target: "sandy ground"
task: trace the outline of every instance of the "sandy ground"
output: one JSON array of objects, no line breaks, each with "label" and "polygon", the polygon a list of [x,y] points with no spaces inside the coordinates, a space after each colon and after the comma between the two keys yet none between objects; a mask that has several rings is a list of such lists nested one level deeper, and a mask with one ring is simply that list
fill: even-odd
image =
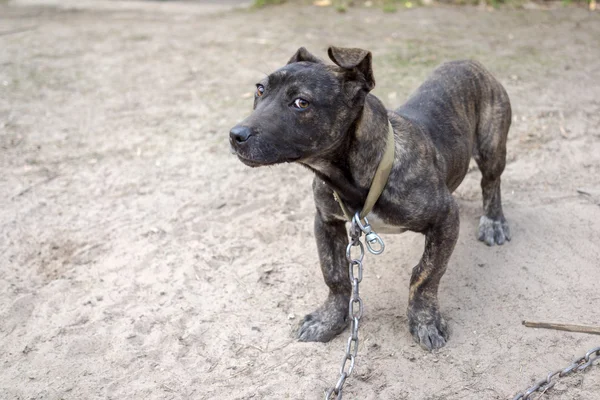
[{"label": "sandy ground", "polygon": [[[451,339],[445,348],[434,354],[423,352],[408,334],[405,312],[410,271],[420,257],[424,239],[419,235],[384,236],[388,246],[385,255],[367,258],[362,292],[366,307],[356,372],[347,385],[344,399],[506,399],[600,343],[598,336],[524,328],[521,319],[596,324],[600,322],[600,14],[578,9],[482,11],[476,8],[419,8],[388,15],[373,9],[354,9],[342,16],[329,9],[288,5],[255,12],[201,6],[191,3],[147,3],[139,7],[83,2],[60,9],[26,0],[0,4],[0,399],[321,399],[326,388],[336,380],[346,334],[327,344],[296,342],[292,336],[300,319],[322,302],[328,292],[320,275],[312,230],[313,210],[309,171],[293,165],[249,170],[228,152],[228,129],[251,110],[250,94],[258,78],[282,65],[302,44],[323,57],[327,44],[368,48],[373,51],[378,96],[390,107],[397,107],[436,65],[445,60],[471,57],[482,61],[503,82],[513,102],[514,119],[509,138],[509,161],[503,179],[505,212],[512,225],[513,241],[502,247],[487,248],[474,238],[480,212],[479,172],[473,168],[456,194],[461,208],[461,235],[440,290],[441,307],[451,326]],[[540,398],[595,400],[600,392],[600,366],[564,381]]]}]

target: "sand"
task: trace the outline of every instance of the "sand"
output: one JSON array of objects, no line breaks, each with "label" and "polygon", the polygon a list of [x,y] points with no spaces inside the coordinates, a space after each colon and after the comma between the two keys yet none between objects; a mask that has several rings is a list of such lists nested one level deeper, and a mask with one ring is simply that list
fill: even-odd
[{"label": "sand", "polygon": [[[461,234],[440,289],[440,300],[452,332],[447,347],[429,354],[414,343],[407,329],[406,310],[410,272],[423,251],[423,237],[417,234],[383,235],[387,245],[384,255],[367,257],[361,293],[366,304],[356,369],[346,386],[344,399],[507,399],[600,343],[599,336],[522,327],[522,319],[599,325],[600,319],[600,13],[567,7],[530,10],[428,7],[387,14],[375,9],[353,9],[342,15],[329,8],[289,5],[252,11],[192,3],[67,2],[22,0],[0,4],[0,399],[322,399],[324,390],[336,380],[347,333],[328,343],[298,343],[293,335],[299,321],[323,301],[328,291],[320,275],[312,228],[311,172],[293,164],[250,170],[228,152],[228,130],[249,112],[254,82],[280,66],[302,45],[324,58],[327,45],[362,47],[373,51],[377,94],[389,108],[397,107],[439,62],[474,57],[486,65],[507,88],[515,115],[508,142],[508,163],[503,178],[503,205],[514,236],[506,246],[489,248],[475,239],[481,204],[478,169],[473,167],[456,194],[461,210]],[[540,398],[595,400],[600,392],[600,366],[563,381]]]}]

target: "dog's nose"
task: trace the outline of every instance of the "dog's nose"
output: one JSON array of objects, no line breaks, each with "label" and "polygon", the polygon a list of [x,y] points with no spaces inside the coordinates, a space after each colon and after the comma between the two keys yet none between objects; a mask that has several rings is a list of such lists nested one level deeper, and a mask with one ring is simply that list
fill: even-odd
[{"label": "dog's nose", "polygon": [[237,126],[230,130],[230,136],[231,140],[236,142],[238,143],[242,143],[248,140],[248,139],[252,134],[252,132],[250,128],[245,126]]}]

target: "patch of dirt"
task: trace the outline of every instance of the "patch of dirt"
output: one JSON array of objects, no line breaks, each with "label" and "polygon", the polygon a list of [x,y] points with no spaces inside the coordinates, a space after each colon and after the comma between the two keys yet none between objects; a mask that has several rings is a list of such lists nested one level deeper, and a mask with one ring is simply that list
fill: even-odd
[{"label": "patch of dirt", "polygon": [[[424,238],[413,233],[386,237],[386,254],[367,258],[362,291],[366,307],[356,372],[346,385],[345,399],[506,399],[600,343],[597,336],[524,328],[521,319],[598,325],[600,262],[600,85],[600,14],[578,9],[524,10],[435,7],[404,10],[391,14],[361,7],[339,15],[333,9],[290,5],[254,11],[203,8],[193,3],[150,2],[134,7],[121,2],[100,2],[102,6],[56,7],[25,0],[0,4],[0,334],[0,399],[319,399],[336,378],[347,333],[328,343],[297,343],[292,335],[300,319],[319,305],[328,293],[320,275],[312,230],[314,206],[311,193],[311,173],[295,165],[249,170],[228,152],[228,130],[249,112],[254,81],[284,64],[300,45],[323,57],[329,44],[370,49],[373,53],[378,95],[390,108],[396,108],[439,62],[476,57],[496,75],[510,94],[515,118],[509,135],[509,162],[503,177],[503,200],[513,233],[512,243],[490,249],[475,240],[481,205],[478,170],[473,167],[456,194],[461,208],[462,232],[441,287],[440,300],[453,336],[441,351],[428,354],[415,345],[407,329],[405,313],[410,272],[420,257]],[[600,367],[564,382],[540,398],[594,400],[600,390]]]}]

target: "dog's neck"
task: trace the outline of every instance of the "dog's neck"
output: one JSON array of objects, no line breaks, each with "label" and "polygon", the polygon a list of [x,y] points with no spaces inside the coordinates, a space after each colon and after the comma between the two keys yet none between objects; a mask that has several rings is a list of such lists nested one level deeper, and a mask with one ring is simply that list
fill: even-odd
[{"label": "dog's neck", "polygon": [[376,170],[383,155],[389,128],[389,122],[386,108],[374,95],[368,94],[361,112],[349,128],[344,142],[325,158],[312,162],[307,165],[336,192],[352,213],[360,211],[364,203]]}]

